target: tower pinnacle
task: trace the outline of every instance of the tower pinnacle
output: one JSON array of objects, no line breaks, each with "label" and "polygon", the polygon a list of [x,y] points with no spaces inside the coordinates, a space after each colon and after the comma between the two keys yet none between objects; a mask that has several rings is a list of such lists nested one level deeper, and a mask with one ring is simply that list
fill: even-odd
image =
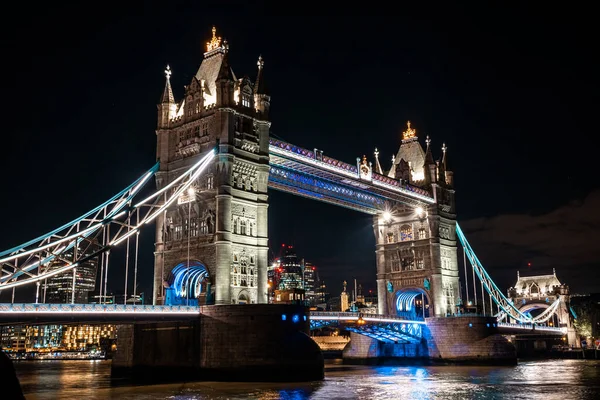
[{"label": "tower pinnacle", "polygon": [[169,65],[168,64],[164,72],[166,77],[166,81],[165,86],[161,100],[161,103],[175,103],[175,102],[170,82],[170,77],[172,74],[172,70],[171,70]]},{"label": "tower pinnacle", "polygon": [[407,121],[407,127],[406,131],[403,132],[402,140],[409,140],[417,137],[416,134],[416,130],[412,128],[411,127],[411,122],[409,121]]},{"label": "tower pinnacle", "polygon": [[376,173],[383,175],[383,173],[379,160],[378,155],[379,157],[379,152],[377,148],[376,147],[374,153],[375,161]]},{"label": "tower pinnacle", "polygon": [[447,148],[445,144],[446,143],[443,143],[442,148],[443,155],[442,156],[442,164],[444,168],[444,171],[446,168],[446,154]]},{"label": "tower pinnacle", "polygon": [[217,27],[213,26],[212,31],[212,37],[211,41],[207,42],[207,52],[219,48],[221,45],[222,38],[216,36],[216,28]]}]

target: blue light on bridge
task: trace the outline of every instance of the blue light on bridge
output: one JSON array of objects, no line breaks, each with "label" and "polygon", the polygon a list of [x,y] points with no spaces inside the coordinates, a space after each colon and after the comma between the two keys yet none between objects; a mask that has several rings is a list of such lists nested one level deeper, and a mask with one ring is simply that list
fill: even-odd
[{"label": "blue light on bridge", "polygon": [[469,327],[472,327],[473,326],[472,323],[469,323]]},{"label": "blue light on bridge", "polygon": [[281,318],[283,320],[281,321],[286,321],[287,317],[286,314],[282,314]]},{"label": "blue light on bridge", "polygon": [[300,319],[298,315],[294,315],[292,318],[292,321],[295,323],[299,322]]},{"label": "blue light on bridge", "polygon": [[307,317],[305,314],[303,317],[304,321],[307,321]]}]

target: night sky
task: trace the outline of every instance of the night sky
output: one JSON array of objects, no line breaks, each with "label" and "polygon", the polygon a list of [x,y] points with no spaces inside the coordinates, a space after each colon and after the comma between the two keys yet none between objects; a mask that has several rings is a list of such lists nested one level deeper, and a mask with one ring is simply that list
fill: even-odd
[{"label": "night sky", "polygon": [[[230,45],[230,61],[237,76],[255,77],[258,54],[265,59],[265,77],[272,99],[272,135],[306,148],[321,148],[325,154],[350,163],[378,147],[384,169],[388,169],[409,119],[423,143],[428,133],[437,159],[443,142],[448,146],[449,166],[455,173],[458,220],[482,262],[502,290],[515,283],[517,269],[524,275],[551,273],[554,266],[560,279],[578,293],[599,292],[600,179],[597,142],[598,74],[596,35],[584,17],[585,11],[513,8],[449,8],[415,16],[405,11],[398,17],[294,17],[266,16],[261,6],[217,8],[210,3],[189,1],[126,5],[65,6],[53,4],[34,9],[16,8],[0,27],[2,48],[2,149],[0,158],[2,227],[0,234],[0,249],[6,249],[46,232],[90,210],[136,179],[155,162],[156,105],[164,88],[164,66],[171,65],[173,90],[178,101],[200,65],[213,24]],[[338,295],[343,281],[355,278],[368,289],[375,287],[374,239],[371,216],[273,191],[270,192],[269,231],[271,246],[276,254],[282,243],[293,244],[300,255],[316,264],[332,293]],[[141,289],[151,294],[153,231],[142,232]],[[112,290],[122,291],[122,260],[111,263]]]}]

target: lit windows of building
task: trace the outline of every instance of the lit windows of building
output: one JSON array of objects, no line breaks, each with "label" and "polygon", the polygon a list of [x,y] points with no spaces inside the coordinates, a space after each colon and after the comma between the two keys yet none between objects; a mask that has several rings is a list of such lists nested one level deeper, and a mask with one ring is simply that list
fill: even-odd
[{"label": "lit windows of building", "polygon": [[409,225],[403,225],[400,230],[400,240],[403,241],[409,241],[413,240],[413,234],[412,227]]},{"label": "lit windows of building", "polygon": [[[89,293],[94,290],[96,282],[96,277],[98,262],[98,257],[94,257],[78,265],[76,269],[75,282],[75,295],[73,299],[73,271],[69,271],[48,278],[45,289],[46,295],[45,302],[50,303],[71,303],[72,298],[76,304],[82,304],[88,303]],[[78,257],[82,257],[90,255],[98,248],[94,243],[82,242],[77,251]],[[64,251],[62,259],[73,260],[74,254],[72,249]],[[65,261],[56,261],[50,268],[59,268],[65,265]]]}]

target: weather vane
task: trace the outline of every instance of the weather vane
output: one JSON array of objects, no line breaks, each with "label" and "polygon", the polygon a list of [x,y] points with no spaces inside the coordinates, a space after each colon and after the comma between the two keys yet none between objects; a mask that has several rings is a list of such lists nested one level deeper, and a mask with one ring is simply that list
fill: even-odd
[{"label": "weather vane", "polygon": [[164,72],[165,72],[166,78],[169,79],[170,79],[170,77],[172,73],[172,72],[169,65],[167,65],[167,66]]}]

